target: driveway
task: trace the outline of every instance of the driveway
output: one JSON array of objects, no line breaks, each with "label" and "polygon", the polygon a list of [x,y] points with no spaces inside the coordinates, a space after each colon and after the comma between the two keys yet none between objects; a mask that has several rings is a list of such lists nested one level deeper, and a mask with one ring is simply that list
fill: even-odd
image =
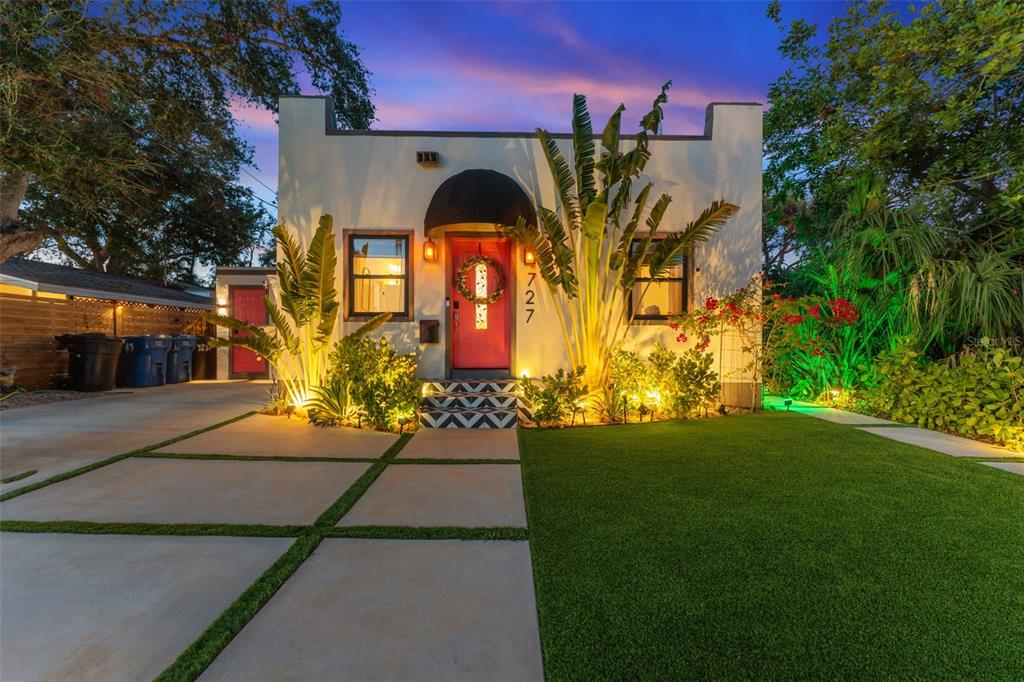
[{"label": "driveway", "polygon": [[243,414],[264,404],[269,384],[248,382],[192,382],[119,392],[115,395],[12,409],[0,412],[0,478],[9,478],[35,469],[37,473],[9,484],[0,484],[0,495],[113,456],[155,444],[167,439]]},{"label": "driveway", "polygon": [[[151,679],[163,671],[168,679],[251,680],[389,679],[394,680],[543,680],[542,659],[516,432],[422,430],[414,436],[314,427],[299,419],[256,415],[217,425],[259,404],[264,386],[213,384],[171,388],[141,395],[82,401],[69,419],[57,407],[24,408],[10,437],[20,465],[47,466],[46,476],[96,461],[101,465],[31,491],[16,491],[0,504],[0,612],[0,680]],[[50,441],[70,455],[51,460]]]}]

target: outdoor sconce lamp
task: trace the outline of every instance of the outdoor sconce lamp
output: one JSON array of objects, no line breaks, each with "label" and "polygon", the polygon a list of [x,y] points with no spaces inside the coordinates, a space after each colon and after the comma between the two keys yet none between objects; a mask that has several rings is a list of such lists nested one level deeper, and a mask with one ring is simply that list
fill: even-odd
[{"label": "outdoor sconce lamp", "polygon": [[427,262],[435,262],[437,257],[436,250],[436,244],[429,238],[424,242],[423,249],[423,259]]},{"label": "outdoor sconce lamp", "polygon": [[525,265],[534,265],[536,262],[536,255],[530,247],[524,247],[523,256],[523,261]]}]

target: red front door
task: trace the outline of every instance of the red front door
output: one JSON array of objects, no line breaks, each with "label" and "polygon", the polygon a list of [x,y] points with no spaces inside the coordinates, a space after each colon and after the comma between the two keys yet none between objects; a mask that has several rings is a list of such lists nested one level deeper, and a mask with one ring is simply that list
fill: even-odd
[{"label": "red front door", "polygon": [[[260,326],[267,324],[267,312],[263,300],[265,291],[263,287],[236,287],[231,290],[232,313],[235,318],[248,323]],[[233,375],[243,374],[258,375],[267,375],[267,361],[248,349],[232,346],[230,370]],[[232,336],[246,333],[231,331]]]},{"label": "red front door", "polygon": [[479,256],[489,256],[500,264],[500,274],[492,265],[480,264],[469,268],[464,280],[469,292],[477,296],[485,297],[494,293],[503,278],[505,290],[493,304],[476,304],[464,297],[452,283],[450,295],[451,303],[452,369],[506,369],[510,367],[511,279],[511,240],[496,238],[452,238],[450,250],[453,277],[457,277],[460,269],[469,259]]}]

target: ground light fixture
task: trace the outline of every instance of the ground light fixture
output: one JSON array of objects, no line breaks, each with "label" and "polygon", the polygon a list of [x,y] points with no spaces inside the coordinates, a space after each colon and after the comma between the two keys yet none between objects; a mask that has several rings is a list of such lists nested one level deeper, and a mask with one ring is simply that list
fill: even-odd
[{"label": "ground light fixture", "polygon": [[435,242],[431,239],[428,238],[423,245],[423,260],[427,262],[435,262],[437,257],[436,246]]}]

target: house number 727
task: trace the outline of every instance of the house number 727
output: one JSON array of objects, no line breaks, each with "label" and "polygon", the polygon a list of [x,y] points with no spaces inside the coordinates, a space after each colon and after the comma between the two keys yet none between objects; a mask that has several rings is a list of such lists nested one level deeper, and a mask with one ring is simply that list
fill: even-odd
[{"label": "house number 727", "polygon": [[530,272],[528,275],[528,280],[527,287],[524,294],[527,315],[526,319],[526,323],[529,323],[535,312],[534,304],[535,300],[535,290],[532,288],[536,278],[536,272]]}]

